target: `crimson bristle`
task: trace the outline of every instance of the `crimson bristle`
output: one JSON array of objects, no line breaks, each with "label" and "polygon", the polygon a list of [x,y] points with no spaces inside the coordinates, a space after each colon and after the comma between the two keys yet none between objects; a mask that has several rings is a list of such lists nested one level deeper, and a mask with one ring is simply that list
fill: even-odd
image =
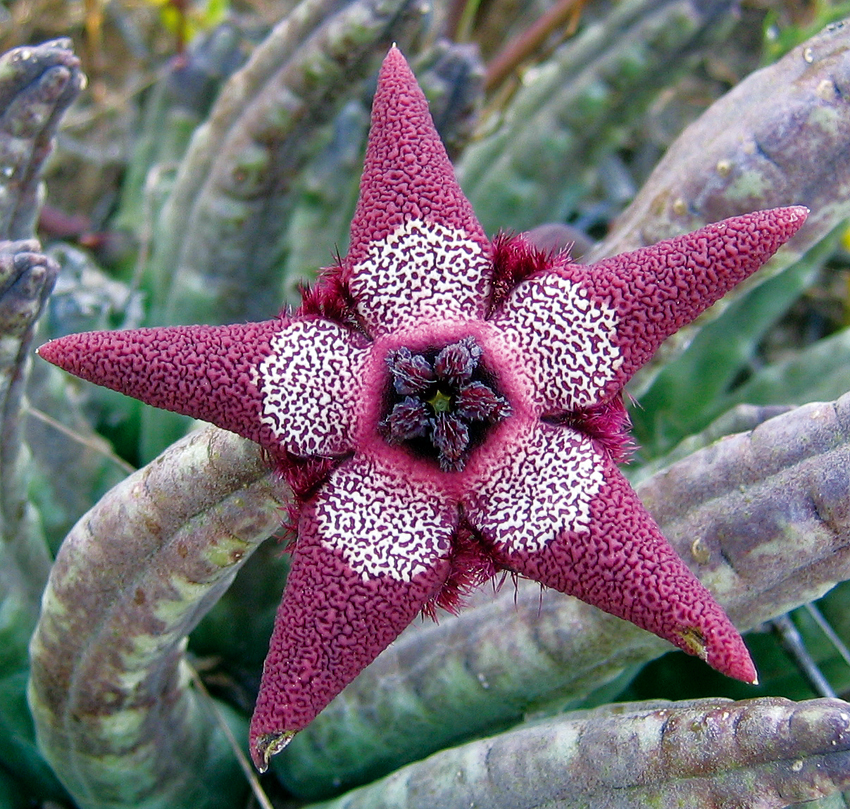
[{"label": "crimson bristle", "polygon": [[538,248],[529,241],[524,234],[514,234],[499,232],[493,242],[493,262],[492,289],[489,308],[491,313],[499,307],[517,285],[531,276],[551,268],[554,262],[568,260],[568,255],[563,251],[548,251]]},{"label": "crimson bristle", "polygon": [[305,285],[301,287],[302,302],[295,316],[315,315],[335,322],[350,329],[359,329],[360,325],[356,313],[355,301],[345,277],[342,259],[338,255],[336,263],[330,267],[323,270],[316,284],[311,287]]},{"label": "crimson bristle", "polygon": [[591,437],[606,450],[614,461],[619,464],[629,463],[636,449],[636,444],[630,432],[631,421],[621,396],[617,396],[612,399],[596,406],[570,412],[556,417],[551,421],[571,427]]},{"label": "crimson bristle", "polygon": [[305,459],[288,456],[278,461],[276,469],[292,491],[297,503],[291,506],[300,512],[300,505],[311,497],[322,483],[326,480],[337,463],[335,459],[325,458],[311,458]]},{"label": "crimson bristle", "polygon": [[301,510],[301,502],[297,499],[289,503],[284,507],[285,516],[282,521],[282,527],[284,534],[293,537],[297,535],[297,531]]},{"label": "crimson bristle", "polygon": [[437,617],[437,608],[441,608],[452,614],[456,614],[464,605],[466,599],[481,585],[495,576],[499,569],[491,553],[484,543],[482,539],[463,518],[459,525],[452,543],[451,571],[438,594],[423,606],[421,614],[436,621]]}]

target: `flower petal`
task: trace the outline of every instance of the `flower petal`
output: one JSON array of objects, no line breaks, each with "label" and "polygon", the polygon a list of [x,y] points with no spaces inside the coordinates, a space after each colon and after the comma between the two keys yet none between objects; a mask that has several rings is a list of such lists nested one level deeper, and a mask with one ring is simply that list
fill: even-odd
[{"label": "flower petal", "polygon": [[653,354],[664,339],[688,323],[763,264],[802,226],[807,214],[806,208],[794,207],[764,211],[728,219],[694,232],[587,266],[569,263],[541,276],[534,276],[518,285],[492,321],[525,351],[533,377],[538,413],[556,413],[594,406],[612,397]]},{"label": "flower petal", "polygon": [[599,262],[588,268],[586,284],[595,298],[605,301],[616,309],[618,319],[617,342],[624,359],[605,396],[621,388],[652,355],[666,338],[690,322],[734,287],[761,267],[805,222],[808,212],[804,207],[797,206],[756,212],[727,219],[693,232]]},{"label": "flower petal", "polygon": [[541,551],[565,530],[586,534],[591,524],[592,504],[605,484],[601,458],[590,439],[569,428],[532,423],[497,452],[486,447],[489,458],[484,468],[477,470],[475,492],[464,500],[465,513],[471,524],[484,533],[487,540],[500,546],[522,548],[532,551]]},{"label": "flower petal", "polygon": [[[318,535],[325,545],[340,555],[350,569],[366,580],[382,576],[406,582],[431,568],[434,559],[446,557],[451,549],[450,539],[457,525],[457,508],[429,478],[435,476],[431,470],[424,470],[420,480],[415,465],[395,468],[385,459],[374,460],[361,453],[333,473],[330,480],[304,508],[301,523],[308,527],[308,533]],[[388,450],[387,458],[406,457],[404,450]]]},{"label": "flower petal", "polygon": [[432,221],[414,219],[404,223],[382,240],[371,243],[366,258],[351,267],[348,281],[361,321],[371,336],[376,338],[405,326],[415,326],[419,323],[435,319],[470,320],[483,316],[484,302],[488,294],[490,266],[489,252],[457,230]]},{"label": "flower petal", "polygon": [[376,336],[421,318],[436,314],[451,318],[483,316],[489,291],[490,247],[488,239],[455,179],[454,171],[431,118],[426,99],[399,50],[393,46],[383,63],[373,104],[371,128],[358,205],[351,228],[350,248],[345,263],[346,279],[367,332]]},{"label": "flower petal", "polygon": [[333,322],[318,319],[293,322],[274,336],[270,342],[268,354],[257,367],[257,386],[262,398],[261,422],[287,451],[298,456],[332,456],[346,453],[353,448],[353,436],[361,410],[363,372],[369,357],[369,349],[358,345],[349,331]]},{"label": "flower petal", "polygon": [[665,638],[686,651],[699,656],[725,674],[753,683],[757,676],[742,639],[710,594],[677,556],[607,453],[597,451],[591,440],[567,428],[539,424],[529,430],[524,452],[505,452],[502,470],[492,470],[492,477],[466,506],[468,520],[494,547],[494,554],[499,563],[543,584],[583,600]]},{"label": "flower petal", "polygon": [[256,766],[263,772],[273,756],[367,665],[414,619],[424,605],[438,594],[450,571],[451,537],[455,530],[456,510],[426,486],[418,490],[404,479],[359,456],[340,467],[303,511],[291,569],[275,625],[250,731],[250,746]]},{"label": "flower petal", "polygon": [[273,339],[287,325],[281,319],[266,322],[213,327],[192,326],[74,334],[47,343],[37,350],[41,357],[82,378],[133,397],[151,405],[204,420],[258,442],[274,452],[278,443],[260,423],[261,398],[255,382],[256,368],[270,353]]},{"label": "flower petal", "polygon": [[597,403],[623,364],[623,353],[617,337],[618,318],[616,310],[606,302],[594,298],[583,285],[556,273],[532,278],[518,285],[492,321],[514,347],[516,355],[523,358],[522,371],[530,377],[533,406],[537,415],[579,410]]}]

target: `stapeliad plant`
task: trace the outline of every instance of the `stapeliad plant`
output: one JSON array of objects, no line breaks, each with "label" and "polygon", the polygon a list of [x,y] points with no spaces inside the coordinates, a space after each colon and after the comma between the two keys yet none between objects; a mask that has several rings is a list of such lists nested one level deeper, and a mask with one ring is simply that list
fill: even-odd
[{"label": "stapeliad plant", "polygon": [[[465,147],[482,73],[474,50],[429,42],[451,23],[413,4],[313,2],[297,5],[216,94],[180,96],[181,81],[230,60],[234,35],[212,36],[173,68],[149,121],[196,120],[161,153],[147,143],[115,220],[150,228],[136,266],[146,314],[132,314],[133,288],[117,298],[122,326],[142,317],[143,329],[83,331],[62,326],[64,311],[80,322],[85,300],[107,300],[97,269],[84,269],[49,317],[39,354],[68,371],[156,406],[216,424],[183,437],[103,496],[70,530],[50,567],[35,508],[59,496],[16,491],[9,514],[30,513],[31,530],[9,528],[6,546],[42,563],[19,577],[31,606],[13,625],[19,639],[13,665],[26,676],[21,639],[29,639],[29,710],[18,751],[29,765],[8,780],[9,805],[25,805],[30,796],[82,806],[240,806],[251,800],[330,806],[788,806],[805,800],[838,807],[849,784],[850,708],[820,685],[813,693],[768,637],[751,635],[754,662],[739,635],[813,600],[847,579],[847,409],[842,374],[807,372],[836,402],[816,405],[799,369],[842,368],[843,333],[803,344],[761,371],[749,365],[780,316],[814,283],[819,262],[837,262],[834,234],[847,216],[848,28],[836,24],[737,85],[679,137],[606,238],[580,259],[571,258],[561,231],[497,234],[491,212],[519,231],[555,219],[579,219],[596,190],[586,170],[553,182],[553,170],[583,155],[608,165],[655,91],[728,28],[730,5],[627,4],[586,20],[577,37],[541,65]],[[66,42],[10,53],[8,63],[38,66],[8,76],[8,150],[40,156],[81,77]],[[679,658],[639,671],[671,643],[746,683],[736,703],[709,689],[674,701],[645,700],[647,671],[675,680]],[[186,429],[181,419],[86,389],[89,412],[128,429],[141,459]],[[27,318],[8,323],[20,379],[33,327],[58,266],[30,242],[6,247],[14,273],[33,272]],[[319,235],[303,227],[322,222],[341,256],[292,310],[274,311],[297,283],[284,273]],[[32,454],[4,452],[10,480],[34,479],[58,493],[62,478],[33,439]],[[73,411],[79,384],[42,363],[30,390]],[[653,408],[632,411],[642,446],[629,483],[616,465],[631,456],[624,383]],[[36,179],[12,165],[11,199],[23,199],[32,232]],[[242,747],[268,775],[250,800],[236,751]],[[217,699],[206,696],[189,668],[217,658]],[[366,137],[365,96],[373,109],[362,180],[346,140]],[[283,525],[293,537],[291,558],[263,540]],[[7,725],[21,715],[24,679],[17,676],[18,702],[2,712]],[[811,680],[832,662],[802,651]],[[717,342],[735,326],[741,344],[722,352]],[[20,123],[46,121],[21,147]],[[6,410],[11,432],[22,409],[17,397]],[[634,49],[607,49],[613,29]],[[841,613],[841,585],[822,604]],[[498,592],[477,585],[510,573]],[[98,448],[81,418],[75,434]],[[836,692],[850,679],[828,669]],[[66,246],[63,265],[86,261]],[[413,620],[442,608],[438,624]],[[431,112],[418,84],[435,89]],[[731,298],[691,322],[739,283]],[[444,127],[453,168],[433,121]]]}]

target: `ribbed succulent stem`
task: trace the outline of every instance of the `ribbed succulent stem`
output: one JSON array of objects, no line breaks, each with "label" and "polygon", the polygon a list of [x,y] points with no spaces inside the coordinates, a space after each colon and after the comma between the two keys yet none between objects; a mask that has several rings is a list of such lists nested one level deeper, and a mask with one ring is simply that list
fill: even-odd
[{"label": "ribbed succulent stem", "polygon": [[35,47],[16,48],[0,57],[0,606],[3,617],[0,627],[0,729],[0,760],[16,762],[14,775],[36,784],[41,797],[61,797],[62,790],[34,749],[32,724],[26,709],[25,696],[28,639],[38,615],[41,590],[47,578],[51,562],[37,510],[28,500],[30,457],[24,439],[24,392],[29,372],[34,326],[54,285],[58,271],[57,263],[41,254],[40,244],[33,238],[42,198],[41,168],[51,150],[60,119],[81,88],[84,80],[68,40],[58,40]]},{"label": "ribbed succulent stem", "polygon": [[533,73],[500,115],[501,125],[491,134],[469,147],[457,165],[458,178],[487,232],[494,233],[499,227],[523,231],[550,221],[563,221],[592,184],[586,167],[615,148],[626,123],[640,116],[657,92],[671,80],[671,71],[680,71],[726,28],[731,19],[727,0],[699,3],[688,0],[628,0],[609,10],[604,24],[591,25],[563,46]]},{"label": "ribbed succulent stem", "polygon": [[[257,446],[224,431],[210,428],[194,433],[116,487],[77,524],[63,544],[44,595],[42,615],[32,641],[31,703],[40,747],[76,801],[84,809],[125,806],[170,809],[233,806],[248,787],[226,737],[196,691],[191,688],[184,661],[186,635],[218,599],[259,543],[278,528],[287,493],[267,467]],[[222,709],[241,739],[247,734],[245,719],[222,704]]]}]

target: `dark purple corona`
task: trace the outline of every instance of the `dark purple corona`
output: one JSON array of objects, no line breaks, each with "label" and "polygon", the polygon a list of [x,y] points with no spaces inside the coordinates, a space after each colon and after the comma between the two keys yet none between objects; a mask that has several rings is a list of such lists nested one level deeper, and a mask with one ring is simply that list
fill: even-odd
[{"label": "dark purple corona", "polygon": [[388,414],[381,422],[382,433],[390,443],[409,446],[417,454],[435,458],[443,471],[459,471],[463,469],[472,447],[483,440],[487,427],[511,415],[510,403],[494,390],[494,382],[481,365],[482,350],[473,337],[467,337],[442,348],[416,353],[405,347],[394,350],[386,358],[391,383],[388,387]]}]

